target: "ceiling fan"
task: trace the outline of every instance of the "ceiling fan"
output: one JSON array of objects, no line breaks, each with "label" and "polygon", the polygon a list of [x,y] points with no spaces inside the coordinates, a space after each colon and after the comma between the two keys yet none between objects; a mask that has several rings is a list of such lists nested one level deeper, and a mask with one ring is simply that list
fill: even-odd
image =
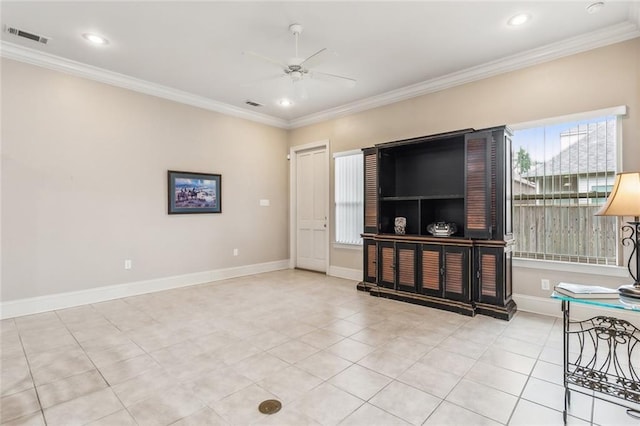
[{"label": "ceiling fan", "polygon": [[[348,77],[319,71],[309,68],[318,63],[320,59],[328,53],[327,48],[323,48],[314,53],[306,58],[299,57],[298,50],[298,39],[303,30],[303,25],[295,23],[289,26],[289,31],[295,36],[295,56],[286,62],[275,59],[256,53],[249,51],[243,53],[272,64],[276,65],[281,68],[284,73],[280,77],[288,77],[293,83],[297,83],[305,79],[309,78],[343,83],[351,87],[355,86],[356,80]],[[306,97],[306,92],[303,91],[302,97]]]}]

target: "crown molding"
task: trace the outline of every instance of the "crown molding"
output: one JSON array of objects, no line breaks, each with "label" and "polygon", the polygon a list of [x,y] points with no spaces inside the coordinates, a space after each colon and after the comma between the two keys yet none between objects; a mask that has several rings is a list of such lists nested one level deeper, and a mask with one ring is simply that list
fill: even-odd
[{"label": "crown molding", "polygon": [[289,125],[288,121],[264,114],[255,113],[230,105],[186,92],[107,70],[21,46],[10,42],[0,41],[0,56],[22,62],[62,72],[138,92],[181,103],[239,118],[245,119],[275,127],[288,129]]},{"label": "crown molding", "polygon": [[0,41],[0,56],[38,66],[55,70],[177,102],[284,129],[292,129],[306,126],[383,106],[524,68],[612,44],[640,37],[640,2],[629,5],[629,21],[596,31],[551,44],[419,83],[288,121],[280,118],[248,111],[234,106],[168,87],[49,54],[8,42]]},{"label": "crown molding", "polygon": [[[640,36],[640,23],[626,22],[587,34],[571,38],[497,60],[422,82],[317,113],[294,119],[289,122],[289,129],[298,128],[383,106],[487,78],[579,53],[632,39]],[[636,18],[640,13],[640,4],[636,4]]]}]

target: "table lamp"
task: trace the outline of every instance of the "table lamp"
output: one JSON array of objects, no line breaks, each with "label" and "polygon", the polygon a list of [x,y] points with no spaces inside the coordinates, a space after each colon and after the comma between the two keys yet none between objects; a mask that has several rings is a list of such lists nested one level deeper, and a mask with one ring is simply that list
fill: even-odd
[{"label": "table lamp", "polygon": [[[640,243],[639,239],[640,227],[640,172],[628,172],[626,173],[618,173],[615,179],[614,186],[605,204],[595,215],[602,216],[630,216],[634,217],[634,221],[629,222],[621,228],[623,232],[631,231],[630,235],[621,239],[624,246],[631,245],[632,249],[627,264],[628,269],[635,282],[632,284],[624,285],[618,288],[620,295],[640,299]],[[632,260],[635,257],[636,266],[635,275],[631,267]]]}]

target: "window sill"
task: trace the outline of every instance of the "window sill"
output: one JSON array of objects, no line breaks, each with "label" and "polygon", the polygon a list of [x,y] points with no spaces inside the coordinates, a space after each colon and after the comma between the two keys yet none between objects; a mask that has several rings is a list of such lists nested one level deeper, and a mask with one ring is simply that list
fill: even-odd
[{"label": "window sill", "polygon": [[619,266],[601,265],[582,264],[567,262],[532,259],[523,259],[513,257],[513,267],[546,270],[566,272],[600,275],[611,277],[620,277],[625,278],[629,276],[627,268]]},{"label": "window sill", "polygon": [[357,250],[362,250],[362,244],[352,244],[338,243],[334,242],[333,244],[333,248],[338,249]]}]

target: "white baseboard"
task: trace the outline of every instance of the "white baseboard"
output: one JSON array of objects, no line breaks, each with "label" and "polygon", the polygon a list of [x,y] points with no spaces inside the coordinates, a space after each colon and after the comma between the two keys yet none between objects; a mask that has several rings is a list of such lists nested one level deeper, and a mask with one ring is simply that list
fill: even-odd
[{"label": "white baseboard", "polygon": [[518,294],[513,294],[512,298],[516,302],[518,311],[528,312],[538,314],[556,317],[562,317],[561,305],[560,301],[554,299]]},{"label": "white baseboard", "polygon": [[[570,308],[570,316],[572,320],[583,320],[591,318],[598,315],[616,317],[614,318],[623,319],[633,324],[637,327],[640,327],[640,316],[637,312],[618,309],[607,308],[576,303],[571,303]],[[517,305],[518,311],[528,312],[562,318],[561,302],[555,299],[538,297],[519,294],[514,294],[513,298]]]},{"label": "white baseboard", "polygon": [[171,289],[200,284],[232,278],[285,269],[289,269],[289,259],[284,260],[195,273],[149,280],[127,283],[84,290],[9,301],[0,303],[0,319],[10,318],[82,305]]},{"label": "white baseboard", "polygon": [[341,278],[358,281],[362,281],[363,274],[362,270],[358,269],[347,268],[334,266],[330,266],[329,269],[328,275],[335,277]]}]

